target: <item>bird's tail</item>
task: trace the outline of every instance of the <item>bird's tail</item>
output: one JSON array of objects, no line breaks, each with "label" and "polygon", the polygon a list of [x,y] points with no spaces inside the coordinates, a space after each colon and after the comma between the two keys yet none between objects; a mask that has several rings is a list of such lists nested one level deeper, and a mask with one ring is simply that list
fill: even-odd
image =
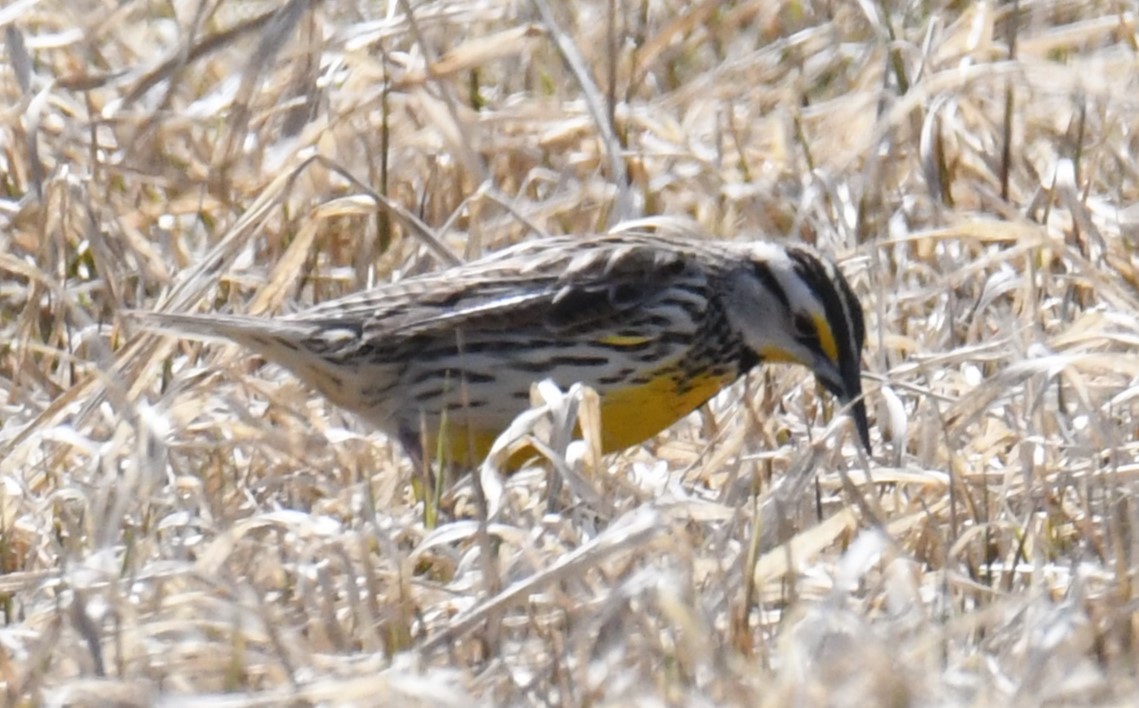
[{"label": "bird's tail", "polygon": [[320,391],[334,403],[346,409],[358,412],[380,427],[387,429],[392,412],[391,407],[361,396],[361,388],[365,385],[382,388],[398,374],[399,367],[372,362],[367,366],[367,382],[362,381],[359,365],[343,362],[338,350],[355,342],[352,337],[344,338],[351,328],[337,327],[330,330],[320,322],[232,315],[179,314],[158,312],[130,311],[125,317],[145,328],[193,338],[218,338],[230,340],[291,371],[299,378]]},{"label": "bird's tail", "polygon": [[283,320],[237,315],[209,314],[188,314],[132,310],[124,313],[126,319],[147,329],[195,339],[227,339],[262,353],[270,343],[302,339],[311,334],[312,326],[301,322],[291,322]]}]

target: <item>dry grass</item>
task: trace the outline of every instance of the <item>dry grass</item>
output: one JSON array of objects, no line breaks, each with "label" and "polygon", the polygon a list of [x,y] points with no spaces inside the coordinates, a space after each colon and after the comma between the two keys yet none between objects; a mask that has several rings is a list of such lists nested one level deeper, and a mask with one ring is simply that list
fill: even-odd
[{"label": "dry grass", "polygon": [[[22,0],[0,7],[5,62],[0,62],[0,599],[0,680],[6,705],[551,704],[832,705],[1132,703],[1137,691],[1139,400],[1139,95],[1135,17],[1130,3],[1059,0],[1008,5],[793,2],[592,2],[188,3]],[[802,371],[760,371],[656,442],[597,463],[573,447],[553,452],[570,480],[551,502],[545,471],[525,471],[489,489],[494,512],[482,534],[469,481],[456,491],[459,517],[429,529],[407,491],[413,472],[397,451],[282,373],[224,345],[185,344],[126,330],[120,314],[131,307],[275,312],[416,272],[541,233],[595,231],[646,214],[685,218],[717,237],[806,239],[837,255],[868,309],[868,397],[876,414],[874,459],[864,459]]]}]

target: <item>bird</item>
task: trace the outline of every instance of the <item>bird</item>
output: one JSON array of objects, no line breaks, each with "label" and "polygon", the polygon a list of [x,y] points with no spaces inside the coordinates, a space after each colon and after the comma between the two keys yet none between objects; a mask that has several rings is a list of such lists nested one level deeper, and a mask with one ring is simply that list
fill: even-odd
[{"label": "bird", "polygon": [[596,390],[601,404],[601,450],[608,454],[645,442],[698,408],[721,390],[765,361],[804,365],[848,409],[863,447],[872,450],[860,377],[865,328],[861,304],[837,265],[808,245],[757,240],[719,240],[696,235],[628,231],[589,236],[569,235],[535,237],[462,264],[414,276],[276,317],[133,311],[143,327],[185,337],[229,339],[286,369],[334,403],[399,441],[413,461],[422,462],[425,450],[445,456],[444,462],[470,467],[480,463],[499,434],[530,405],[530,386],[548,378],[564,389],[578,382]]}]

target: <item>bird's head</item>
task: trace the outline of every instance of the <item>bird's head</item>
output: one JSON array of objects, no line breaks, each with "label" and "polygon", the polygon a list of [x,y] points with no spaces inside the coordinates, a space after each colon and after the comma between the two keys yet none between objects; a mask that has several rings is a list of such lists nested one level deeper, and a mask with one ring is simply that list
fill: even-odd
[{"label": "bird's head", "polygon": [[824,387],[850,408],[862,445],[870,452],[868,421],[861,386],[861,353],[865,339],[865,328],[861,306],[845,278],[835,265],[807,247],[798,245],[779,246],[763,243],[753,244],[748,261],[731,276],[727,314],[747,345],[761,361],[796,363],[808,367]]}]

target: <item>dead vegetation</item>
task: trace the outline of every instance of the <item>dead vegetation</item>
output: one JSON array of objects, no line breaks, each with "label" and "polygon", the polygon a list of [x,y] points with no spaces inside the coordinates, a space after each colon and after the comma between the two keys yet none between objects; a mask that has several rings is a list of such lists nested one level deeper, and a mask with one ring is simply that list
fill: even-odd
[{"label": "dead vegetation", "polygon": [[[1133,6],[1120,2],[933,3],[703,2],[167,3],[22,0],[0,7],[4,62],[0,62],[0,680],[6,705],[603,704],[877,705],[1130,703],[1135,699],[1139,348],[1137,38]],[[554,445],[548,469],[564,484],[553,497],[543,468],[486,483],[492,513],[482,528],[470,480],[454,491],[457,513],[432,528],[408,491],[413,471],[396,449],[274,369],[229,346],[183,343],[129,330],[120,314],[135,307],[277,313],[543,233],[586,233],[646,215],[686,219],[714,237],[805,239],[836,255],[866,305],[871,337],[865,358],[877,449],[867,460],[803,372],[769,367],[645,448],[597,461],[574,446]],[[553,416],[577,402],[544,390]]]}]

